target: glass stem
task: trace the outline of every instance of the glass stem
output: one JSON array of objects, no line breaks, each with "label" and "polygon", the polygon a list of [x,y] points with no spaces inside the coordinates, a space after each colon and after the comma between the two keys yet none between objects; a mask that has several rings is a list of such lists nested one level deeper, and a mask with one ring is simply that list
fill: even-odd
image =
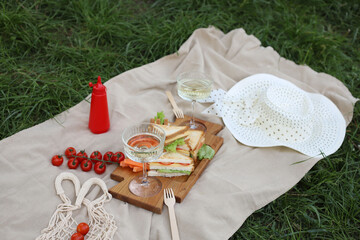
[{"label": "glass stem", "polygon": [[141,163],[143,164],[143,175],[142,184],[147,184],[148,182],[147,176],[148,177],[147,175],[146,162]]},{"label": "glass stem", "polygon": [[191,128],[195,128],[195,117],[194,119],[195,105],[196,101],[194,100],[192,100],[192,114],[190,122],[190,126]]}]

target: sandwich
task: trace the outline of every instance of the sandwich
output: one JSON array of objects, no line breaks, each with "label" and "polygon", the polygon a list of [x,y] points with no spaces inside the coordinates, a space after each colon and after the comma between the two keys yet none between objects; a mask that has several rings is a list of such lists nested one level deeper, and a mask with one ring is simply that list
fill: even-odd
[{"label": "sandwich", "polygon": [[190,152],[191,150],[187,142],[186,143],[184,138],[184,143],[182,144],[177,144],[176,147],[176,152],[180,153],[186,156],[190,156],[189,157],[191,156],[191,152]]},{"label": "sandwich", "polygon": [[198,130],[188,130],[188,134],[185,140],[187,143],[190,149],[190,153],[192,157],[196,162],[198,154],[198,153],[201,148],[205,142],[205,135],[204,131]]},{"label": "sandwich", "polygon": [[160,158],[154,162],[149,163],[149,167],[150,171],[148,172],[149,176],[154,176],[173,177],[177,176],[190,175],[194,170],[195,163],[197,159],[197,155],[200,149],[203,145],[205,141],[205,135],[203,131],[197,130],[193,130],[186,126],[157,125],[157,127],[161,128],[165,131],[166,135],[164,147],[164,152]]},{"label": "sandwich", "polygon": [[180,126],[162,125],[156,125],[161,128],[165,131],[166,137],[164,145],[166,146],[179,139],[184,138],[188,135],[187,130],[190,128],[187,126]]},{"label": "sandwich", "polygon": [[194,160],[188,156],[186,156],[180,153],[176,152],[164,152],[160,158],[155,162],[150,162],[149,164],[149,168],[148,175],[151,176],[174,177],[178,176],[189,175],[193,172],[194,168]]},{"label": "sandwich", "polygon": [[186,138],[187,137],[189,133],[188,132],[189,127],[187,126],[178,126],[164,125],[160,125],[156,124],[155,126],[160,128],[164,130],[166,135],[166,136],[164,144],[164,150],[168,152],[174,152],[178,151],[183,154],[189,156],[190,154],[190,149],[188,146]]}]

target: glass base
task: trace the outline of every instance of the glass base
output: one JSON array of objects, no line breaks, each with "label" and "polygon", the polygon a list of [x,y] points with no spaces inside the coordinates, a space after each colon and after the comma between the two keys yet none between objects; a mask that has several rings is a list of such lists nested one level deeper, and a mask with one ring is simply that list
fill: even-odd
[{"label": "glass base", "polygon": [[185,122],[180,125],[185,126],[189,126],[190,129],[196,130],[200,130],[206,132],[206,128],[207,129],[205,125],[197,121],[194,122],[196,123],[192,123],[189,121],[187,122]]},{"label": "glass base", "polygon": [[129,184],[129,190],[135,195],[141,197],[150,197],[155,195],[160,192],[162,188],[162,184],[161,181],[154,177],[147,177],[147,182],[143,182],[143,176],[142,175],[135,177]]}]

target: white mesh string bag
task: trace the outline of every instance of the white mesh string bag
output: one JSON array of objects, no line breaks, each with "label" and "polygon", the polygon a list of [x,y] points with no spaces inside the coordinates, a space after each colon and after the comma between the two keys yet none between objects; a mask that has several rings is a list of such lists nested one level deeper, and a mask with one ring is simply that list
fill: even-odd
[{"label": "white mesh string bag", "polygon": [[74,232],[76,232],[77,223],[72,216],[72,212],[80,208],[80,206],[76,206],[71,204],[71,200],[66,196],[61,184],[65,180],[70,180],[74,183],[76,197],[78,196],[80,189],[80,183],[77,177],[71,173],[66,172],[58,175],[55,181],[55,186],[56,192],[59,196],[63,203],[59,204],[56,209],[49,222],[49,226],[41,231],[41,235],[36,238],[36,240],[48,240],[69,239]]},{"label": "white mesh string bag", "polygon": [[[72,234],[76,233],[76,228],[78,224],[72,215],[73,211],[80,209],[83,205],[86,206],[89,220],[89,232],[86,234],[85,239],[92,240],[108,240],[112,239],[117,229],[113,216],[108,213],[107,212],[104,207],[104,203],[110,201],[112,197],[108,192],[106,185],[103,180],[96,178],[92,178],[86,181],[80,189],[80,183],[78,179],[74,174],[65,172],[58,175],[55,181],[55,186],[57,194],[59,195],[63,203],[58,205],[54,213],[49,222],[48,227],[42,230],[40,236],[35,239],[38,240],[66,240],[70,239]],[[74,205],[71,204],[71,201],[65,194],[61,184],[63,180],[70,180],[74,183],[75,191],[77,197]],[[103,193],[100,197],[92,201],[85,198],[89,191],[92,185],[98,185],[101,189]]]},{"label": "white mesh string bag", "polygon": [[[84,183],[81,189],[75,205],[80,205],[82,202],[87,208],[89,220],[89,227],[90,229],[86,236],[87,239],[96,240],[108,240],[112,239],[117,229],[115,222],[114,217],[107,212],[104,207],[104,204],[112,199],[112,195],[108,191],[104,181],[98,178],[91,178]],[[92,185],[98,185],[104,193],[100,197],[92,201],[85,198],[89,191]]]}]

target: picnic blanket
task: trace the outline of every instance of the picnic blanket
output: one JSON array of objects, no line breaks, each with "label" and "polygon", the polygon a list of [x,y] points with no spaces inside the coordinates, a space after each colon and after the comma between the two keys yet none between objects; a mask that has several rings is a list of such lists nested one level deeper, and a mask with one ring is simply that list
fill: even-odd
[{"label": "picnic blanket", "polygon": [[[54,183],[56,176],[62,172],[69,171],[65,163],[60,167],[52,166],[50,160],[53,155],[62,154],[67,147],[72,146],[78,150],[84,149],[89,153],[97,149],[102,152],[122,150],[121,133],[124,128],[135,123],[146,122],[158,112],[163,111],[170,120],[174,119],[171,106],[165,94],[165,90],[171,90],[176,95],[176,76],[185,71],[194,70],[202,71],[212,76],[215,82],[214,88],[230,89],[235,83],[253,74],[260,73],[269,73],[289,81],[306,91],[324,94],[336,104],[348,124],[352,118],[354,104],[356,100],[341,82],[328,74],[318,73],[306,66],[301,66],[283,58],[271,47],[262,47],[260,40],[241,29],[236,29],[226,34],[213,27],[197,29],[176,53],[164,57],[154,62],[123,73],[106,82],[109,106],[111,127],[107,133],[96,135],[91,133],[88,128],[90,105],[89,101],[83,101],[52,119],[2,140],[0,144],[0,236],[4,239],[35,239],[47,225],[57,205],[61,202],[55,192]],[[181,204],[176,204],[175,208],[181,239],[226,239],[232,236],[253,212],[269,203],[292,188],[320,159],[311,158],[285,147],[256,148],[247,146],[237,142],[226,127],[218,135],[224,138],[224,144]],[[161,216],[113,198],[105,207],[108,212],[114,215],[118,229],[113,239],[171,239],[170,226],[166,206]],[[93,172],[83,172],[79,169],[70,171],[80,179],[81,184],[90,178],[98,176],[103,179],[109,189],[118,183],[109,177],[115,166],[111,164],[104,175],[97,175]],[[199,114],[210,104],[198,103],[196,117],[217,123],[223,124],[221,118]],[[190,103],[175,97],[179,105],[188,115],[191,110]],[[74,218],[86,222],[86,209],[80,209]],[[74,194],[70,184],[64,183],[64,189],[74,200]],[[95,188],[89,198],[96,196],[101,190]],[[292,163],[309,159],[299,164]]]}]

